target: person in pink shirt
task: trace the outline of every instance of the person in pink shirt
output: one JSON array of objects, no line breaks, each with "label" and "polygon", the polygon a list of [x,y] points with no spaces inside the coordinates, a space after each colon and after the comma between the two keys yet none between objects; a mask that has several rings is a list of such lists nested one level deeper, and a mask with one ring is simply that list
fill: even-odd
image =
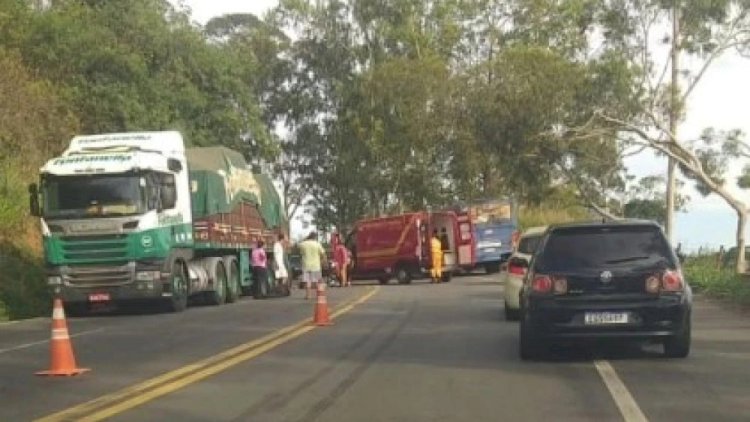
[{"label": "person in pink shirt", "polygon": [[341,286],[350,286],[351,283],[348,277],[349,255],[348,251],[341,240],[340,236],[337,232],[334,236],[334,256],[334,260],[336,264],[336,270],[338,273],[339,278],[341,282]]},{"label": "person in pink shirt", "polygon": [[[251,256],[251,262],[253,278],[256,281],[262,280],[267,281],[268,276],[267,271],[267,256],[264,247],[264,243],[262,240],[258,240],[256,246],[252,251]],[[256,289],[260,289],[260,282],[256,282],[255,287]]]}]

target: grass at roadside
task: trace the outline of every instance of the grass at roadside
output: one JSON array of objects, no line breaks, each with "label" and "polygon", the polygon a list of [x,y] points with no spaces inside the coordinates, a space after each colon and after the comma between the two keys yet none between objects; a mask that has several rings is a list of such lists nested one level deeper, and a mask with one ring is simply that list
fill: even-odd
[{"label": "grass at roadside", "polygon": [[744,306],[750,306],[750,279],[738,275],[730,268],[718,268],[715,256],[703,256],[699,257],[689,257],[683,266],[683,271],[688,281],[695,290],[726,301]]},{"label": "grass at roadside", "polygon": [[14,320],[46,315],[49,313],[50,303],[50,297],[45,282],[45,274],[40,260],[31,253],[9,244],[0,244],[0,321],[9,319]]}]

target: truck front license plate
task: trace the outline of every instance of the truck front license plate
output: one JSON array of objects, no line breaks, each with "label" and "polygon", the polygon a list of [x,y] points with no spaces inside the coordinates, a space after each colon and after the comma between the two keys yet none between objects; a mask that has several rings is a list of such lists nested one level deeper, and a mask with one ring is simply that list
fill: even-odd
[{"label": "truck front license plate", "polygon": [[89,301],[92,302],[105,302],[110,301],[110,294],[108,293],[93,293],[89,294]]}]

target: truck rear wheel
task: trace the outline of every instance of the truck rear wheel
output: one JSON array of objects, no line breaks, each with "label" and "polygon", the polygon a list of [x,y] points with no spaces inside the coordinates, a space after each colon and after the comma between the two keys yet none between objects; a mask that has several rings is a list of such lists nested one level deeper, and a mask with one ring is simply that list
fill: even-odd
[{"label": "truck rear wheel", "polygon": [[384,276],[382,276],[378,278],[378,282],[382,285],[385,285],[389,283],[390,277]]},{"label": "truck rear wheel", "polygon": [[226,302],[227,290],[227,272],[222,259],[220,258],[208,258],[206,261],[206,270],[208,271],[210,279],[213,281],[213,291],[209,292],[208,299],[209,304],[218,306],[223,304]]},{"label": "truck rear wheel", "polygon": [[399,284],[410,284],[412,280],[412,277],[407,268],[406,268],[402,266],[397,268],[396,274],[396,278]]},{"label": "truck rear wheel", "polygon": [[226,303],[233,303],[237,301],[240,295],[240,275],[238,262],[236,257],[230,255],[223,258],[224,266],[226,270],[228,283],[227,285]]},{"label": "truck rear wheel", "polygon": [[176,260],[172,265],[170,277],[170,284],[171,296],[167,305],[167,310],[170,312],[181,312],[185,310],[187,306],[189,291],[189,275],[185,263],[180,260]]}]

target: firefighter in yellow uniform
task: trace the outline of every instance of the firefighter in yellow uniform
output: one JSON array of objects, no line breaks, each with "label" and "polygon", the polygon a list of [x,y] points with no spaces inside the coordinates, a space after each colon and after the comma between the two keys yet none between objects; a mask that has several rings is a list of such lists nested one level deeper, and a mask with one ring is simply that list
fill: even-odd
[{"label": "firefighter in yellow uniform", "polygon": [[442,276],[443,257],[442,244],[438,235],[437,230],[433,230],[433,235],[431,239],[430,244],[432,266],[431,273],[432,283],[440,283]]}]

